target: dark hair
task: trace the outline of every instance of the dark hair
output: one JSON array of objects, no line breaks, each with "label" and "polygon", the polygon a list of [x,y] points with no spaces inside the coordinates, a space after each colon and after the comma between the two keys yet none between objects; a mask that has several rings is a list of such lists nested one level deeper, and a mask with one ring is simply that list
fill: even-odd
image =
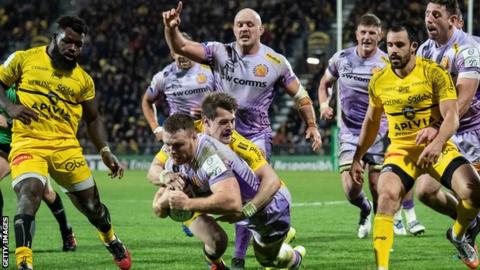
[{"label": "dark hair", "polygon": [[446,9],[450,16],[451,15],[458,15],[458,11],[460,10],[459,4],[457,0],[429,0],[429,3],[437,4],[443,6],[445,6]]},{"label": "dark hair", "polygon": [[230,112],[234,112],[237,108],[237,104],[235,98],[229,94],[220,92],[212,93],[207,95],[204,99],[202,103],[202,115],[208,119],[213,120],[216,116],[216,109],[219,108],[224,109]]},{"label": "dark hair", "polygon": [[369,26],[381,27],[381,20],[375,15],[371,13],[367,13],[363,15],[359,18],[358,25]]},{"label": "dark hair", "polygon": [[193,119],[189,116],[185,114],[180,113],[176,113],[171,115],[164,121],[163,127],[165,131],[172,134],[182,130],[195,132],[195,129]]},{"label": "dark hair", "polygon": [[412,27],[406,23],[398,22],[389,27],[387,31],[387,35],[390,32],[399,32],[406,31],[410,42],[413,43],[413,42],[417,42],[416,38],[417,36]]},{"label": "dark hair", "polygon": [[59,28],[60,29],[64,30],[68,27],[72,28],[74,31],[80,34],[87,34],[88,30],[88,26],[86,24],[84,20],[76,16],[61,16],[57,21]]}]

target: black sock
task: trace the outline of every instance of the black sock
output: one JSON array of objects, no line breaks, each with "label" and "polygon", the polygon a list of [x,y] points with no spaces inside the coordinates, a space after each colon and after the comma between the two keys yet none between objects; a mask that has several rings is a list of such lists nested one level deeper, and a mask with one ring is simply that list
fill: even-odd
[{"label": "black sock", "polygon": [[16,248],[24,246],[30,248],[31,248],[32,244],[32,240],[35,232],[35,216],[23,214],[19,214],[14,216],[14,225],[16,244]]},{"label": "black sock", "polygon": [[98,219],[94,219],[88,218],[91,224],[95,226],[98,230],[104,233],[107,233],[111,228],[111,223],[109,211],[107,207],[103,204],[100,205],[104,208],[104,212],[103,216]]},{"label": "black sock", "polygon": [[57,192],[55,192],[56,194],[56,198],[53,203],[49,204],[51,203],[46,202],[47,205],[56,219],[59,225],[62,235],[66,234],[70,232],[70,230],[65,211],[61,198]]}]

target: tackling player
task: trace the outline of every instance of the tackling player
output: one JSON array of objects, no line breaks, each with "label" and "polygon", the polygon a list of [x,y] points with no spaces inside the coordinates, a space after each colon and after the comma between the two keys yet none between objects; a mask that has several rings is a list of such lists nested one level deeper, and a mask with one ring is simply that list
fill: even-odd
[{"label": "tackling player", "polygon": [[[266,154],[267,160],[270,158],[272,135],[268,112],[278,85],[283,86],[288,95],[294,98],[296,107],[299,111],[306,127],[305,137],[312,140],[312,150],[317,150],[321,144],[321,138],[317,127],[315,115],[311,100],[295,74],[286,58],[260,42],[260,38],[264,30],[261,19],[258,13],[251,9],[242,9],[235,16],[233,29],[236,41],[231,43],[209,42],[201,44],[184,38],[179,30],[182,2],[179,2],[177,8],[163,12],[165,32],[165,37],[170,48],[173,52],[187,57],[197,62],[206,63],[212,66],[219,89],[229,93],[234,96],[238,104],[238,109],[236,113],[236,127],[239,133],[256,144]],[[241,226],[236,226],[236,242],[233,263],[235,269],[243,269],[244,259],[251,235],[247,229]]]}]

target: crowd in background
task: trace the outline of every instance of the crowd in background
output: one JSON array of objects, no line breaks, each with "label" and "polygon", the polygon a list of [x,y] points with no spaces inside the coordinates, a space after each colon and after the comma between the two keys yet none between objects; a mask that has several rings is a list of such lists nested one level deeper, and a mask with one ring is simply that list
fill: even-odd
[{"label": "crowd in background", "polygon": [[[141,154],[152,154],[160,148],[142,114],[140,103],[153,75],[173,60],[169,57],[169,50],[163,38],[162,11],[176,6],[177,0],[83,0],[77,2],[84,5],[75,12],[86,21],[90,28],[87,44],[84,48],[80,63],[94,79],[98,101],[98,106],[109,134],[109,141],[116,146],[118,153]],[[265,32],[262,38],[262,42],[283,54],[291,61],[298,75],[305,71],[305,61],[295,61],[295,56],[307,57],[307,34],[316,31],[329,31],[335,21],[335,0],[296,1],[292,0],[226,0],[208,0],[200,1],[188,0],[183,2],[181,30],[187,32],[197,41],[208,41],[215,40],[229,42],[234,40],[232,25],[236,11],[247,6],[258,11],[265,25]],[[40,0],[34,1],[14,0],[3,0],[0,6],[0,33],[2,37],[0,44],[0,56],[3,60],[13,51],[47,43],[51,35],[51,26],[59,16],[66,13],[59,0]],[[354,41],[354,27],[357,18],[368,11],[376,14],[384,21],[407,19],[419,30],[419,36],[423,40],[425,36],[423,17],[424,7],[423,0],[416,1],[404,0],[363,0],[357,1],[344,27],[345,40]],[[294,109],[288,115],[288,120],[284,123],[280,123],[280,128],[274,132],[274,154],[286,154],[291,153],[312,154],[304,137],[304,125]],[[305,85],[311,96],[318,112],[317,89],[319,80],[325,66],[323,65]],[[333,123],[319,121],[324,144],[321,153],[328,153],[330,148],[330,127]],[[164,101],[156,103],[162,118],[169,113]],[[81,127],[78,135],[83,145],[89,145],[85,129]],[[275,115],[281,106],[273,105],[270,114]],[[93,151],[93,147],[86,147],[86,152]],[[480,5],[476,5],[478,15],[480,12]],[[321,63],[326,64],[327,54]]]}]

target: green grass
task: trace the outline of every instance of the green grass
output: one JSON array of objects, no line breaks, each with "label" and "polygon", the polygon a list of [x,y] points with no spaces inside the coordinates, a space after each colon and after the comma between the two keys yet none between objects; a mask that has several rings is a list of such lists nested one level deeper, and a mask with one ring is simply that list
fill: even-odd
[{"label": "green grass", "polygon": [[[358,210],[344,200],[338,173],[298,172],[278,172],[291,191],[293,199],[292,224],[297,229],[297,237],[295,243],[306,247],[305,269],[317,270],[328,269],[350,269],[354,270],[375,269],[371,237],[361,240],[356,237]],[[132,269],[206,269],[202,254],[202,246],[196,239],[184,236],[179,224],[167,219],[157,219],[151,211],[151,200],[156,189],[146,181],[143,171],[128,171],[122,180],[109,180],[105,172],[95,172],[102,200],[109,208],[116,232],[131,252],[133,261]],[[71,253],[61,253],[61,238],[55,219],[43,203],[36,217],[36,232],[33,244],[35,269],[117,269],[109,255],[98,239],[96,231],[88,222],[72,205],[66,197],[62,194],[69,221],[73,226],[78,242],[77,252]],[[418,217],[427,228],[426,234],[420,237],[407,236],[395,238],[394,251],[391,255],[391,269],[400,270],[423,269],[467,269],[460,261],[453,259],[455,252],[444,236],[446,230],[453,222],[418,203],[416,207]],[[14,255],[15,243],[12,223],[16,202],[9,180],[5,179],[1,184],[5,205],[4,213],[10,217],[10,268],[14,269]],[[232,236],[233,227],[228,224],[223,224],[230,237],[230,244],[224,258],[229,263],[233,251]],[[247,269],[260,269],[253,256],[252,248],[248,248]],[[318,202],[340,201],[334,204],[322,204]]]}]

